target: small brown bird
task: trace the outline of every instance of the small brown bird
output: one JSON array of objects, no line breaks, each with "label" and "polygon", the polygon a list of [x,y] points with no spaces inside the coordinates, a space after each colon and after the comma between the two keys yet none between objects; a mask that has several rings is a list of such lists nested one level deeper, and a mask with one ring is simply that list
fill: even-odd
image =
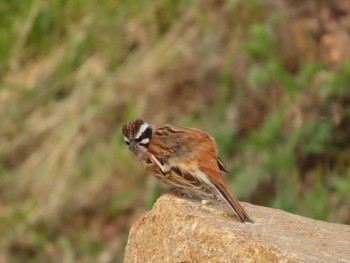
[{"label": "small brown bird", "polygon": [[153,125],[138,119],[129,122],[124,125],[122,130],[125,141],[129,148],[145,166],[148,172],[165,182],[174,186],[189,189],[221,196],[236,213],[242,222],[253,222],[238,201],[231,194],[219,170],[228,172],[224,164],[218,156],[215,140],[207,134],[197,129],[188,128],[172,125]]}]

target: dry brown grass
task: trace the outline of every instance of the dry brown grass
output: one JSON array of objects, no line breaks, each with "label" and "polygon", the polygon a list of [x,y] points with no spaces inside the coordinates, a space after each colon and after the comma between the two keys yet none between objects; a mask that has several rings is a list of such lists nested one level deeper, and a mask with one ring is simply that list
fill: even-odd
[{"label": "dry brown grass", "polygon": [[[15,254],[18,262],[29,259],[44,262],[70,260],[77,262],[111,262],[121,258],[126,234],[133,219],[142,212],[152,193],[148,193],[145,174],[124,146],[120,134],[120,127],[126,120],[137,117],[157,123],[168,122],[180,122],[201,127],[213,133],[222,131],[225,136],[217,138],[227,144],[221,145],[229,161],[238,150],[235,139],[247,143],[247,150],[239,161],[248,167],[258,168],[268,156],[255,156],[253,145],[248,143],[252,130],[263,130],[272,113],[285,109],[285,117],[281,125],[281,134],[288,138],[290,132],[325,115],[346,136],[348,115],[344,110],[348,103],[348,96],[338,96],[328,104],[323,101],[328,90],[320,88],[331,74],[340,68],[343,61],[349,58],[349,35],[343,30],[348,29],[349,9],[323,2],[321,15],[309,1],[295,5],[279,1],[262,3],[257,1],[239,2],[215,1],[171,4],[159,1],[145,6],[124,3],[125,14],[119,10],[118,4],[106,1],[90,4],[75,3],[52,7],[46,3],[34,0],[29,13],[15,18],[17,23],[24,21],[23,26],[18,26],[5,69],[1,66],[0,107],[0,165],[2,178],[0,182],[0,236],[1,261],[8,262]],[[252,68],[263,64],[272,57],[272,62],[278,61],[296,79],[304,77],[300,73],[305,62],[321,61],[327,66],[310,81],[296,80],[306,84],[293,98],[278,80],[270,80],[258,86],[251,85],[248,78]],[[271,39],[278,44],[271,49],[265,48],[265,54],[252,55],[243,48],[255,42],[252,32],[253,25],[264,25],[271,30]],[[308,155],[297,152],[298,162],[306,183],[296,186],[301,192],[317,179],[318,169],[325,171],[322,158],[317,155],[313,167]],[[260,177],[242,180],[253,180],[248,193],[240,193],[253,201],[270,192],[267,202],[279,191],[273,183],[273,175],[265,180],[261,172]],[[49,39],[37,32],[39,19],[46,16],[51,29]],[[343,159],[326,156],[326,160],[336,167],[345,165],[348,161],[349,146],[345,145]],[[344,208],[349,202],[336,195],[333,202]],[[350,218],[347,213],[341,213],[342,223]],[[304,164],[312,170],[303,170]]]}]

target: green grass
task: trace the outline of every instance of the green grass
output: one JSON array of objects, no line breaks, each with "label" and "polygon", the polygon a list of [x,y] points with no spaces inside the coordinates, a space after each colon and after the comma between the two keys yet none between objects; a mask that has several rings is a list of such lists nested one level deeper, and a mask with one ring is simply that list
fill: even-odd
[{"label": "green grass", "polygon": [[163,189],[151,179],[124,145],[120,129],[125,121],[135,118],[142,118],[155,123],[167,122],[200,128],[215,136],[222,159],[230,166],[232,174],[228,179],[234,195],[250,202],[282,209],[314,218],[342,223],[350,223],[349,213],[344,212],[349,205],[349,129],[350,113],[349,100],[350,64],[346,59],[335,62],[322,53],[320,44],[313,39],[314,34],[295,27],[292,35],[286,34],[294,23],[305,21],[287,17],[295,7],[253,0],[236,2],[142,1],[31,1],[7,1],[0,3],[0,149],[0,257],[7,262],[121,262],[128,232],[134,219],[151,206]]}]

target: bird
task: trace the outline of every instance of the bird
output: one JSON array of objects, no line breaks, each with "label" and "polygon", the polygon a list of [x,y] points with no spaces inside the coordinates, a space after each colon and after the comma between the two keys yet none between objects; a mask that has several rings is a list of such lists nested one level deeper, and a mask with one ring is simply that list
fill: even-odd
[{"label": "bird", "polygon": [[228,169],[223,162],[218,156],[218,152],[214,138],[199,129],[189,128],[169,124],[159,125],[151,124],[140,119],[136,119],[123,124],[122,131],[125,142],[129,148],[143,164],[148,172],[155,177],[166,183],[179,188],[186,188],[196,192],[209,193],[220,197],[235,211],[241,222],[253,222],[247,213],[234,196],[228,191],[228,186],[220,172],[221,171],[228,173]]}]

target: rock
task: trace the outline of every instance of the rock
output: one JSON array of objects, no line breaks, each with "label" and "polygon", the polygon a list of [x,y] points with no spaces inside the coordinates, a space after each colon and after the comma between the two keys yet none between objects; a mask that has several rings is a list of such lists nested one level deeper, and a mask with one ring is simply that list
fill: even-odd
[{"label": "rock", "polygon": [[215,200],[208,204],[204,204],[199,199],[179,197],[168,194],[160,197],[155,204],[152,210],[143,214],[133,225],[130,232],[124,259],[126,263],[167,262],[291,262],[350,262],[350,226],[315,220],[295,215],[279,210],[243,203],[246,210],[255,223],[241,223],[225,204]]}]

